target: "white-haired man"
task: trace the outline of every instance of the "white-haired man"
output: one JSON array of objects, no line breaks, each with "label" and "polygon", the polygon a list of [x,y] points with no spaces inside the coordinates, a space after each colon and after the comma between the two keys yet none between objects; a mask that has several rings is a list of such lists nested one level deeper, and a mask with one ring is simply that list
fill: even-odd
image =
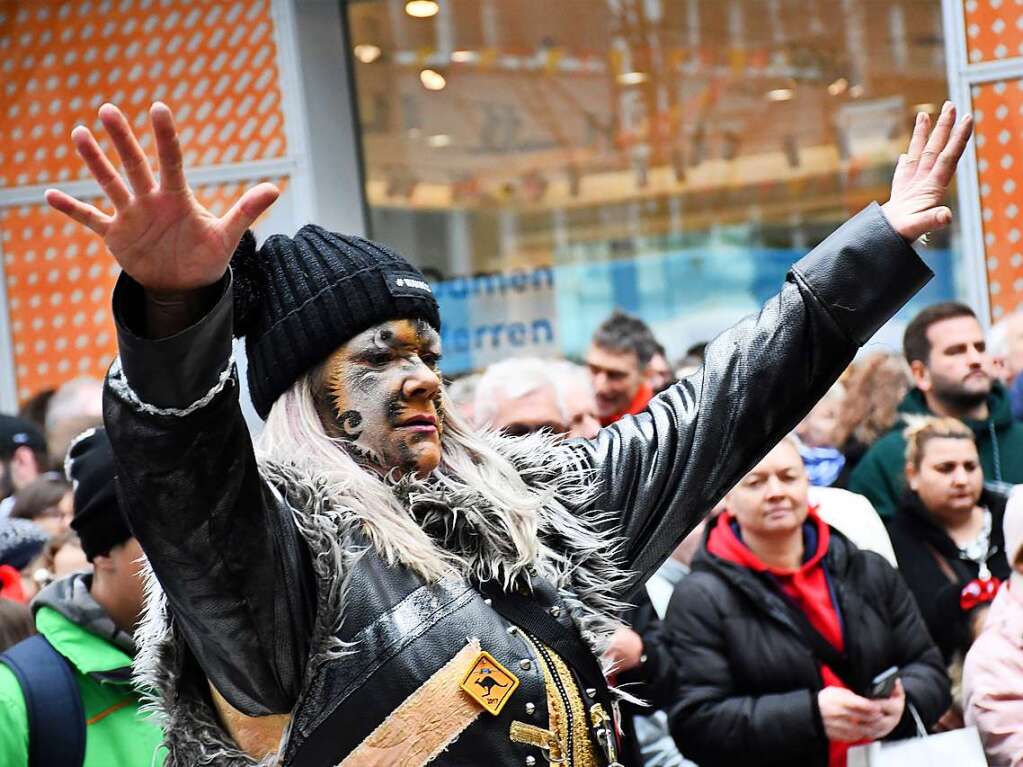
[{"label": "white-haired man", "polygon": [[523,436],[543,431],[557,435],[566,435],[569,430],[569,423],[553,370],[551,361],[528,357],[518,357],[500,361],[489,366],[477,382],[474,401],[474,415],[476,426],[487,426],[497,429],[510,436]]}]

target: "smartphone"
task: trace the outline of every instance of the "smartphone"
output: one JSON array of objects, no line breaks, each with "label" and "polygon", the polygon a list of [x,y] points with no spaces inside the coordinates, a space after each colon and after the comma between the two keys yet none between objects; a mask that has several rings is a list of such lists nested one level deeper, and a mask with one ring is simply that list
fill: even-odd
[{"label": "smartphone", "polygon": [[874,699],[881,699],[889,697],[894,689],[895,683],[898,677],[899,669],[897,666],[893,666],[879,674],[872,680],[870,692],[867,697]]}]

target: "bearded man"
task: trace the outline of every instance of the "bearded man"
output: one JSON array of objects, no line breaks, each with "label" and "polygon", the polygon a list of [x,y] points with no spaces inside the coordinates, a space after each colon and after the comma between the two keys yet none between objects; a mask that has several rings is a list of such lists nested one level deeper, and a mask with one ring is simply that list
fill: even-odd
[{"label": "bearded man", "polygon": [[[156,103],[150,111],[161,169],[158,185],[124,116],[110,104],[98,113],[123,163],[129,188],[86,127],[75,128],[71,139],[114,207],[113,216],[53,189],[45,197],[52,206],[101,235],[123,270],[113,298],[121,356],[108,373],[104,413],[132,526],[156,575],[139,641],[138,671],[158,692],[170,765],[453,765],[616,764],[615,699],[596,660],[614,629],[617,607],[649,576],[724,493],[805,415],[874,332],[925,282],[930,273],[907,243],[950,222],[951,212],[938,206],[971,131],[947,103],[932,133],[926,114],[918,117],[908,154],[900,161],[889,202],[863,211],[795,265],[777,297],[709,345],[703,371],[654,397],[647,412],[623,418],[593,439],[557,443],[543,433],[519,439],[472,431],[449,406],[438,369],[440,317],[428,284],[412,265],[382,245],[305,226],[293,239],[274,235],[258,250],[246,229],[278,196],[268,183],[251,188],[220,220],[199,206],[188,188],[171,111]],[[266,425],[254,450],[238,405],[238,382],[231,359],[232,330],[246,338],[250,393]]]}]

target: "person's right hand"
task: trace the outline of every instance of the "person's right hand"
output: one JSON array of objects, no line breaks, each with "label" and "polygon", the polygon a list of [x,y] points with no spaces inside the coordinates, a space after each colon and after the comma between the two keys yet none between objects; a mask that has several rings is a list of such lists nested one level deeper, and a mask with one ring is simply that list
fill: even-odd
[{"label": "person's right hand", "polygon": [[845,688],[830,686],[821,690],[817,695],[818,704],[827,737],[832,742],[853,743],[870,738],[883,719],[881,703],[859,696]]},{"label": "person's right hand", "polygon": [[196,200],[184,177],[182,154],[170,109],[158,101],[149,109],[159,160],[159,186],[126,117],[112,104],[103,104],[98,114],[118,153],[131,190],[85,126],[78,126],[70,133],[73,144],[113,206],[113,216],[55,189],[46,190],[45,199],[52,207],[100,235],[123,270],[154,296],[180,296],[213,284],[221,278],[245,230],[277,199],[279,192],[272,184],[262,183],[248,190],[223,217],[217,218]]}]

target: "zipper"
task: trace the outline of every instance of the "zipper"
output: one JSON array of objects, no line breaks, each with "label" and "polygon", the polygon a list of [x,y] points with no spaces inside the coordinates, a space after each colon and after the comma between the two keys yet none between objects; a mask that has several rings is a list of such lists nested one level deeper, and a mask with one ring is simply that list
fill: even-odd
[{"label": "zipper", "polygon": [[566,741],[567,745],[566,752],[566,764],[571,765],[574,761],[574,725],[571,701],[562,679],[546,648],[535,635],[519,626],[520,631],[529,638],[531,643],[542,658],[554,681],[566,712]]}]

